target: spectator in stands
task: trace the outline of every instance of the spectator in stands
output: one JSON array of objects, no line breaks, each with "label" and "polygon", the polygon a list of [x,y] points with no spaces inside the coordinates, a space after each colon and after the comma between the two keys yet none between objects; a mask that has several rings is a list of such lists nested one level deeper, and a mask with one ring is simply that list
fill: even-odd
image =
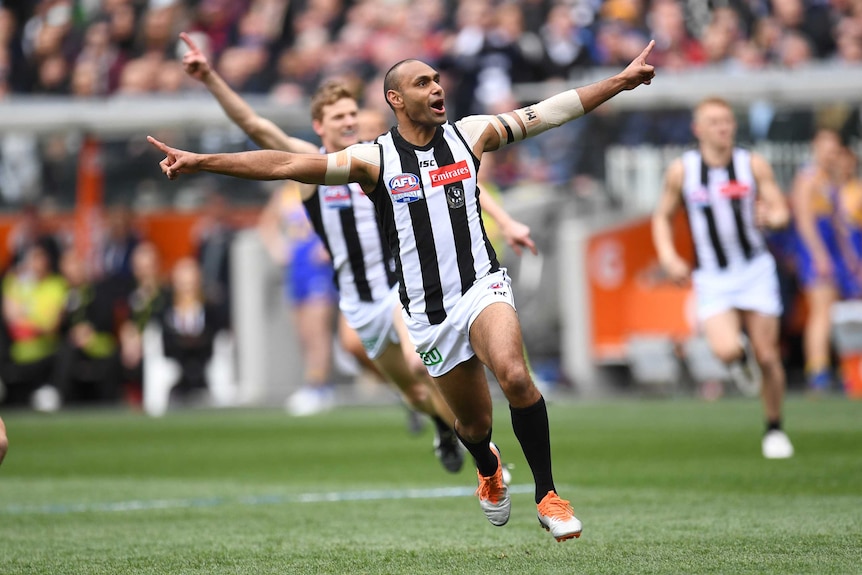
[{"label": "spectator in stands", "polygon": [[675,0],[656,0],[651,2],[647,18],[649,29],[649,35],[656,40],[656,49],[653,55],[656,60],[656,65],[668,69],[677,70],[699,65],[705,62],[706,56],[700,42],[690,34],[686,27],[683,4]]},{"label": "spectator in stands", "polygon": [[172,398],[182,402],[193,401],[201,392],[206,390],[208,384],[206,375],[207,365],[212,358],[215,338],[218,332],[227,327],[218,306],[214,305],[207,300],[204,294],[200,267],[194,259],[187,258],[179,261],[174,267],[172,274],[170,302],[164,310],[161,319],[164,353],[166,357],[176,360],[180,366],[180,381],[171,391]]},{"label": "spectator in stands", "polygon": [[838,162],[842,146],[839,135],[832,130],[820,129],[812,142],[812,163],[797,174],[791,194],[796,231],[798,235],[797,252],[797,269],[808,306],[808,312],[804,333],[805,365],[808,389],[816,394],[828,390],[832,387],[831,362],[831,307],[836,300],[860,296],[860,285],[849,266],[842,245],[842,238],[846,236],[842,226],[839,180],[840,166]]},{"label": "spectator in stands", "polygon": [[24,255],[35,245],[40,245],[47,255],[51,271],[56,271],[58,267],[60,248],[60,244],[49,229],[38,206],[29,203],[22,206],[15,223],[10,231],[7,241],[7,249],[11,257],[10,265],[14,266],[23,260]]},{"label": "spectator in stands", "polygon": [[96,267],[102,278],[118,286],[127,285],[132,279],[132,254],[141,240],[139,235],[133,227],[133,213],[127,205],[120,203],[109,208],[106,215],[104,236],[96,247]]},{"label": "spectator in stands", "polygon": [[126,401],[134,406],[140,404],[143,378],[143,347],[142,336],[144,330],[151,321],[159,322],[169,299],[161,281],[159,256],[155,246],[148,242],[141,242],[135,249],[132,256],[132,264],[133,282],[124,294],[123,319],[120,328],[120,353]]},{"label": "spectator in stands", "polygon": [[6,402],[12,404],[22,404],[30,400],[35,391],[50,384],[59,340],[59,330],[67,289],[63,279],[51,271],[49,251],[42,243],[35,243],[27,249],[21,261],[6,274],[2,282],[2,308],[4,339],[0,361],[0,377],[6,388]]},{"label": "spectator in stands", "polygon": [[204,204],[203,216],[192,229],[192,241],[195,247],[196,260],[200,266],[204,293],[208,301],[217,307],[229,325],[231,298],[231,248],[236,232],[236,227],[230,219],[230,206],[225,196],[217,192],[210,192]]},{"label": "spectator in stands", "polygon": [[93,281],[89,276],[83,258],[72,249],[67,249],[61,259],[61,271],[68,286],[68,290],[61,325],[61,339],[52,381],[59,391],[65,403],[115,403],[121,398],[119,352],[116,321],[117,307],[116,291],[103,281]]}]

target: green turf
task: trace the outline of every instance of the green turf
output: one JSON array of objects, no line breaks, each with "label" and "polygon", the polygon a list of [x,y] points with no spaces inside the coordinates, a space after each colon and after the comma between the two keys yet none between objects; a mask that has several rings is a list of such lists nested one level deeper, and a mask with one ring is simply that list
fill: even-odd
[{"label": "green turf", "polygon": [[[528,469],[514,439],[505,406],[497,406],[495,439],[514,466],[513,517],[503,529],[489,525],[469,495],[395,500],[386,496],[424,487],[468,491],[475,482],[472,469],[448,475],[431,456],[430,429],[418,438],[406,434],[404,411],[396,407],[342,409],[323,416],[294,420],[276,411],[181,412],[156,421],[129,413],[5,414],[12,450],[0,470],[0,574],[358,574],[751,573],[862,573],[862,401],[790,399],[787,406],[787,425],[798,454],[790,461],[764,461],[759,453],[761,418],[757,401],[648,400],[593,403],[555,403],[550,406],[556,478],[560,493],[571,500],[585,527],[581,539],[557,544],[535,520]],[[367,490],[378,499],[309,503],[299,498],[327,493],[353,493]]]}]

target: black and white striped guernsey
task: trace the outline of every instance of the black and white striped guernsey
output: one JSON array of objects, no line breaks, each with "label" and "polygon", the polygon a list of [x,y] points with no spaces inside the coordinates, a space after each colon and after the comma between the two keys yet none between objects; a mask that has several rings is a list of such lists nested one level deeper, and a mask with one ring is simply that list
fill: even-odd
[{"label": "black and white striped guernsey", "polygon": [[381,174],[376,188],[371,196],[388,237],[391,251],[395,257],[396,271],[401,280],[400,295],[404,308],[412,318],[435,325],[443,322],[448,312],[476,280],[500,269],[495,252],[488,239],[482,222],[477,175],[479,161],[472,152],[455,124],[447,123],[438,128],[430,143],[424,146],[415,146],[403,139],[396,128],[376,139],[381,148]]},{"label": "black and white striped guernsey", "polygon": [[378,223],[373,203],[367,198],[358,184],[332,186],[319,185],[314,194],[304,201],[304,206],[315,231],[321,238],[332,259],[341,307],[357,301],[368,302],[377,301],[385,297],[397,281],[389,245]]},{"label": "black and white striped guernsey", "polygon": [[765,240],[754,222],[757,189],[751,166],[751,152],[741,148],[734,148],[730,165],[722,167],[710,167],[705,164],[699,150],[689,150],[682,155],[684,170],[682,192],[694,245],[697,268],[705,270],[722,270],[746,262],[766,250]]}]

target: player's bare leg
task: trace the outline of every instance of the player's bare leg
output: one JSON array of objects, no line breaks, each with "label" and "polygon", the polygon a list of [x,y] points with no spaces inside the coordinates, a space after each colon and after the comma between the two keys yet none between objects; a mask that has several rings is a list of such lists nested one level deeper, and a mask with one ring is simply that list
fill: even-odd
[{"label": "player's bare leg", "polygon": [[762,384],[761,393],[766,421],[766,431],[762,444],[763,455],[768,458],[786,458],[793,456],[793,446],[782,429],[782,405],[786,384],[786,377],[779,350],[779,317],[765,315],[753,312],[744,312],[743,316],[755,356],[762,372]]},{"label": "player's bare leg", "polygon": [[535,483],[535,499],[540,523],[559,541],[580,536],[582,528],[581,522],[575,517],[569,502],[560,498],[557,494],[552,472],[549,425],[547,410],[544,399],[533,382],[523,354],[523,342],[517,313],[508,303],[498,302],[487,306],[473,322],[470,332],[471,344],[480,361],[494,373],[509,403],[513,428],[532,472]]}]

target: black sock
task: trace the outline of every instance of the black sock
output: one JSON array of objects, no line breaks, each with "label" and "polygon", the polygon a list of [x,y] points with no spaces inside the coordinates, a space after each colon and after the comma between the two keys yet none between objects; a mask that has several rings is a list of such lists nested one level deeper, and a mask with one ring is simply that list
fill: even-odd
[{"label": "black sock", "polygon": [[533,474],[536,487],[535,496],[537,505],[549,491],[555,491],[552,473],[548,416],[544,397],[540,398],[534,405],[524,408],[517,408],[510,406],[511,416],[514,432],[521,445],[524,454]]},{"label": "black sock", "polygon": [[778,419],[773,421],[767,421],[766,426],[766,433],[773,431],[782,429],[781,421],[782,420]]},{"label": "black sock", "polygon": [[455,433],[468,451],[473,457],[479,472],[483,477],[488,477],[492,476],[496,473],[498,465],[497,459],[490,448],[491,434],[491,430],[489,430],[488,435],[483,439],[476,443],[472,443],[466,440],[455,429]]},{"label": "black sock", "polygon": [[452,431],[452,428],[443,420],[438,416],[430,416],[435,425],[439,434],[443,434]]}]

